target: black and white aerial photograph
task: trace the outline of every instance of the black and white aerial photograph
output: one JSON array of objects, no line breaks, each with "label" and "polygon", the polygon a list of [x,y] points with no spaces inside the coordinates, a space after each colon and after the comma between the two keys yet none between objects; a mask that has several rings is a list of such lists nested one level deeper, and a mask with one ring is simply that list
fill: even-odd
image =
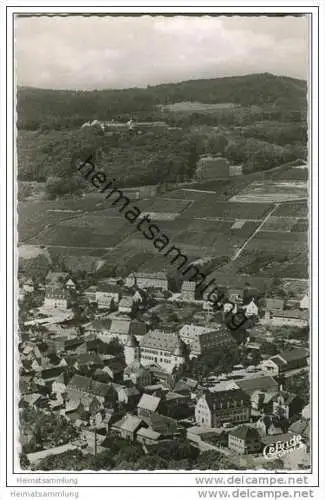
[{"label": "black and white aerial photograph", "polygon": [[84,471],[99,472],[179,471],[294,472],[304,474],[311,470],[312,445],[311,432],[311,279],[310,238],[311,174],[309,120],[310,22],[309,14],[167,14],[161,13],[16,14],[14,22],[16,228],[16,324],[15,339],[17,383],[15,400],[18,428],[17,461],[22,472]]}]

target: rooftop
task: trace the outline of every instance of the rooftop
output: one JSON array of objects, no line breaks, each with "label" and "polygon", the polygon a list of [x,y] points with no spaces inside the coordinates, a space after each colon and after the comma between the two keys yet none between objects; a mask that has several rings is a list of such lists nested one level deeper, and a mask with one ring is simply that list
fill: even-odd
[{"label": "rooftop", "polygon": [[240,426],[230,431],[229,434],[230,435],[237,437],[244,440],[251,438],[252,439],[260,439],[260,436],[258,432],[254,427],[247,425],[240,425]]},{"label": "rooftop", "polygon": [[212,327],[208,328],[208,327],[191,324],[185,324],[181,329],[179,333],[180,333],[181,336],[187,337],[191,337],[195,339],[202,335],[209,333],[216,332],[218,328],[214,327]]},{"label": "rooftop", "polygon": [[185,349],[185,345],[180,339],[178,335],[174,333],[169,333],[162,331],[158,330],[154,330],[149,332],[142,338],[140,342],[141,348],[150,348],[159,349],[173,353],[177,351],[180,353],[176,355],[182,355]]},{"label": "rooftop", "polygon": [[150,410],[150,411],[155,412],[158,408],[159,405],[162,399],[145,393],[144,393],[141,398],[137,406],[138,408]]},{"label": "rooftop", "polygon": [[128,278],[132,278],[149,279],[154,279],[167,280],[167,276],[166,274],[162,272],[150,273],[143,272],[139,272],[137,273],[131,273],[128,277]]},{"label": "rooftop", "polygon": [[228,401],[232,402],[236,401],[242,401],[247,404],[250,404],[250,399],[245,392],[240,389],[233,388],[235,389],[218,391],[216,392],[207,392],[204,396],[208,404],[209,408],[214,410],[222,408]]},{"label": "rooftop", "polygon": [[266,304],[265,308],[272,311],[273,310],[277,310],[275,311],[282,310],[283,310],[284,304],[284,300],[282,299],[267,298],[265,302]]},{"label": "rooftop", "polygon": [[260,376],[256,377],[251,377],[244,379],[236,381],[236,383],[240,389],[241,389],[245,392],[250,395],[257,390],[262,391],[274,391],[278,389],[278,385],[274,378],[269,376]]},{"label": "rooftop", "polygon": [[90,378],[75,374],[67,385],[67,389],[75,389],[95,396],[99,396],[104,397],[110,392],[111,386],[107,384],[95,381]]},{"label": "rooftop", "polygon": [[284,361],[288,362],[296,360],[303,359],[307,358],[309,355],[306,349],[301,348],[297,348],[289,351],[283,351],[278,354],[278,356],[282,358]]},{"label": "rooftop", "polygon": [[302,310],[285,310],[283,311],[279,311],[273,314],[273,317],[278,317],[292,319],[308,320],[309,318],[309,312],[306,310],[300,311]]},{"label": "rooftop", "polygon": [[130,414],[126,414],[124,417],[113,425],[113,428],[118,428],[125,431],[130,432],[135,432],[140,425],[142,424],[143,420],[140,418],[136,416]]}]

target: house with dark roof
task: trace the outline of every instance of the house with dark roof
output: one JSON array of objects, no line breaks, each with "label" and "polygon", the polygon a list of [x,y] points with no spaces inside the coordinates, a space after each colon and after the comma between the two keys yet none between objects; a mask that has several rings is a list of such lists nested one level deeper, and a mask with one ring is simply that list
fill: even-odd
[{"label": "house with dark roof", "polygon": [[132,409],[136,408],[141,396],[139,391],[136,387],[132,386],[127,386],[114,383],[112,384],[116,392],[117,396],[118,402],[126,405],[131,409]]},{"label": "house with dark roof", "polygon": [[297,348],[289,351],[283,351],[278,354],[273,356],[268,359],[261,362],[261,366],[262,370],[271,375],[279,375],[295,369],[306,367],[309,354],[307,350],[302,348]]},{"label": "house with dark roof", "polygon": [[274,378],[270,376],[255,376],[253,377],[248,377],[241,380],[236,381],[236,383],[240,389],[242,389],[245,393],[251,397],[256,391],[269,392],[273,392],[278,390],[278,384]]},{"label": "house with dark roof", "polygon": [[53,381],[52,386],[52,394],[56,394],[57,398],[58,397],[65,393],[67,384],[72,377],[64,373],[62,373]]},{"label": "house with dark roof", "polygon": [[264,411],[266,404],[270,401],[272,397],[278,390],[278,384],[274,378],[266,375],[264,376],[260,376],[248,377],[244,379],[236,381],[236,385],[246,393],[250,398],[251,402],[252,414],[256,415],[260,415],[260,411]]},{"label": "house with dark roof", "polygon": [[269,405],[265,405],[265,410],[271,412],[276,415],[279,415],[287,419],[300,414],[304,406],[304,401],[297,395],[293,393],[286,391],[281,390],[273,394],[268,404]]},{"label": "house with dark roof", "polygon": [[57,353],[68,351],[74,351],[78,346],[82,345],[83,341],[80,337],[76,336],[75,336],[71,338],[64,335],[59,335],[55,337],[48,340],[48,342],[49,346],[53,348]]},{"label": "house with dark roof", "polygon": [[256,428],[250,425],[244,425],[239,426],[234,429],[230,430],[228,437],[228,448],[235,452],[239,454],[257,453],[261,451],[262,446],[261,442],[261,438]]},{"label": "house with dark roof", "polygon": [[49,367],[44,369],[40,372],[37,375],[34,379],[35,384],[39,387],[41,387],[46,388],[50,393],[52,390],[52,385],[53,383],[62,372],[64,368],[60,366],[51,366]]},{"label": "house with dark roof", "polygon": [[190,350],[190,357],[193,358],[209,352],[212,350],[221,348],[224,346],[234,343],[233,337],[231,335],[228,330],[221,325],[208,327],[194,324],[186,324],[180,329],[179,334],[184,343],[188,345]]},{"label": "house with dark roof", "polygon": [[140,387],[144,387],[151,384],[152,378],[151,371],[143,366],[139,360],[135,360],[134,362],[129,365],[124,369],[123,378],[124,382],[132,382],[136,386]]},{"label": "house with dark roof", "polygon": [[218,427],[225,423],[233,422],[234,423],[238,423],[248,422],[250,418],[251,408],[250,398],[245,392],[238,388],[234,389],[217,391],[213,393],[209,391],[205,392],[198,400],[195,409],[195,419],[198,425],[205,427]]},{"label": "house with dark roof", "polygon": [[179,393],[174,390],[166,392],[163,397],[163,401],[160,413],[166,416],[177,419],[183,418],[194,417],[195,403],[191,398],[189,394],[183,394]]},{"label": "house with dark roof", "polygon": [[73,366],[78,371],[83,370],[81,369],[86,369],[90,371],[95,371],[96,369],[104,367],[104,364],[102,360],[99,355],[95,352],[89,351],[91,352],[82,353],[78,354],[78,355],[75,362]]},{"label": "house with dark roof", "polygon": [[309,318],[309,314],[308,310],[301,310],[285,310],[272,312],[268,310],[265,311],[264,317],[259,321],[263,324],[274,326],[283,326],[306,327],[308,324]]},{"label": "house with dark roof", "polygon": [[164,439],[163,435],[159,432],[153,430],[152,428],[148,427],[142,427],[137,431],[136,436],[136,440],[140,443],[147,445],[150,445],[155,444],[159,442]]},{"label": "house with dark roof", "polygon": [[86,409],[95,397],[102,406],[110,407],[115,404],[117,398],[116,393],[111,384],[107,384],[92,380],[94,379],[75,374],[66,386],[66,391],[69,399],[80,401],[85,405]]},{"label": "house with dark roof", "polygon": [[107,373],[111,379],[117,382],[122,381],[125,367],[125,363],[124,360],[116,357],[113,357],[105,356],[104,363],[103,371]]},{"label": "house with dark roof", "polygon": [[126,414],[123,418],[115,423],[111,427],[111,431],[117,433],[121,438],[133,441],[135,440],[137,431],[143,427],[147,427],[147,424],[140,418],[134,415]]},{"label": "house with dark roof", "polygon": [[105,283],[99,283],[96,289],[95,296],[97,304],[99,309],[109,309],[112,304],[118,305],[120,298],[120,290],[118,286]]},{"label": "house with dark roof", "polygon": [[288,423],[287,419],[271,414],[264,414],[256,421],[256,427],[261,436],[282,434],[288,430]]},{"label": "house with dark roof", "polygon": [[110,329],[112,321],[109,317],[102,317],[104,318],[99,318],[87,324],[84,328],[86,333],[95,335],[104,342],[108,342],[111,340],[111,336],[109,334]]},{"label": "house with dark roof", "polygon": [[175,419],[166,416],[156,412],[153,412],[148,420],[147,418],[146,421],[150,426],[153,431],[158,433],[161,435],[161,439],[173,439],[185,435],[185,430],[183,426],[179,425]]}]

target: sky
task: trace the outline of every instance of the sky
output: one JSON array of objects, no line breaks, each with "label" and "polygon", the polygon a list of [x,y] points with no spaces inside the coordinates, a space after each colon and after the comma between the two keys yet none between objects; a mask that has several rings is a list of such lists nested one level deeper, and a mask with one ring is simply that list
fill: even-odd
[{"label": "sky", "polygon": [[149,85],[187,80],[268,72],[274,74],[306,79],[308,74],[308,21],[306,17],[276,17],[209,16],[189,17],[183,16],[167,17],[146,15],[137,17],[86,16],[16,18],[15,25],[16,80],[19,85],[42,88],[83,90],[113,88],[145,87]]}]

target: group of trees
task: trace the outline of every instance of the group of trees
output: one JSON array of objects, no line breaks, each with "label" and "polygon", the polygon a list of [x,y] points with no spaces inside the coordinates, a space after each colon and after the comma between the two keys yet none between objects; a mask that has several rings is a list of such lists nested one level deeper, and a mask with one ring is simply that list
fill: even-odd
[{"label": "group of trees", "polygon": [[[99,453],[95,456],[83,453],[79,450],[70,450],[63,454],[54,456],[53,455],[43,459],[37,467],[38,470],[142,470],[190,470],[194,469],[205,470],[210,469],[214,470],[231,469],[237,469],[238,467],[229,461],[224,455],[217,451],[209,451],[201,453],[185,440],[177,439],[148,447],[145,453],[143,446],[138,443],[126,441],[118,438],[110,438],[110,448]],[[21,462],[23,469],[29,466],[26,455],[21,455]]]},{"label": "group of trees", "polygon": [[46,413],[42,411],[27,407],[22,409],[19,417],[20,419],[20,432],[23,434],[28,434],[32,436],[28,443],[23,446],[23,453],[30,453],[44,449],[62,445],[71,441],[78,437],[78,430],[62,416],[51,413]]},{"label": "group of trees", "polygon": [[[18,179],[28,181],[46,181],[46,191],[49,198],[80,193],[87,185],[76,172],[76,163],[92,154],[96,164],[105,170],[109,178],[117,178],[120,186],[132,186],[142,184],[158,184],[186,182],[193,178],[198,157],[204,153],[225,155],[231,162],[244,164],[245,171],[264,170],[296,158],[306,158],[306,82],[266,74],[210,80],[199,80],[139,89],[112,91],[79,92],[26,89],[18,89]],[[142,131],[135,129],[117,133],[105,132],[98,126],[79,128],[83,122],[95,119],[125,121],[130,119],[151,121],[162,120],[170,124],[170,128],[152,127]],[[177,112],[161,110],[156,106],[176,103],[180,101],[197,101],[209,104],[228,103],[234,104],[199,113],[190,111]]]},{"label": "group of trees", "polygon": [[238,364],[241,360],[240,348],[234,344],[227,346],[225,346],[221,349],[211,351],[201,355],[196,358],[191,359],[185,372],[191,376],[200,380],[208,375],[212,372],[215,374],[230,373],[232,370],[234,365]]},{"label": "group of trees", "polygon": [[242,76],[200,80],[193,80],[177,83],[149,86],[145,89],[135,88],[119,90],[83,91],[58,91],[27,88],[18,88],[17,98],[18,128],[27,128],[31,130],[40,128],[47,129],[73,128],[79,126],[85,121],[95,119],[106,120],[112,117],[116,119],[127,119],[131,117],[142,120],[155,119],[161,119],[157,106],[186,101],[209,103],[232,103],[244,107],[252,107],[269,106],[269,113],[277,113],[282,115],[286,112],[298,112],[306,106],[307,85],[305,81],[264,73]]},{"label": "group of trees", "polygon": [[277,143],[259,139],[252,137],[245,137],[238,135],[233,135],[226,148],[225,153],[226,157],[235,164],[243,164],[244,168],[244,172],[248,173],[253,171],[266,170],[286,163],[299,158],[306,159],[307,155],[306,142],[297,144],[294,138],[294,143],[289,143],[283,146]]}]

